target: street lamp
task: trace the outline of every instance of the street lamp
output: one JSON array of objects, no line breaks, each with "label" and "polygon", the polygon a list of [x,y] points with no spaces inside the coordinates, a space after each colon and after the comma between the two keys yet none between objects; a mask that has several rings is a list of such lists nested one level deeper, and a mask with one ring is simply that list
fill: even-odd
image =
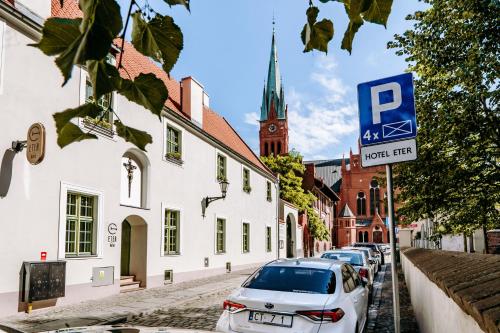
[{"label": "street lamp", "polygon": [[202,201],[202,216],[205,217],[205,211],[211,202],[221,199],[225,199],[226,196],[229,183],[227,180],[220,180],[219,183],[221,191],[221,196],[217,197],[205,197]]}]

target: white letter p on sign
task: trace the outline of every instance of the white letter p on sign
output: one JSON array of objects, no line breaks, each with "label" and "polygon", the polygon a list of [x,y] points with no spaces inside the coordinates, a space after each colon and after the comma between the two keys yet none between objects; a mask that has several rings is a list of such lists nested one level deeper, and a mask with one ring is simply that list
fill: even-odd
[{"label": "white letter p on sign", "polygon": [[[381,121],[381,112],[395,109],[400,106],[402,101],[401,96],[401,87],[396,81],[372,87],[371,88],[372,115],[373,120],[373,124],[379,124]],[[393,100],[392,102],[380,104],[379,95],[380,92],[388,91],[392,89],[393,96]]]}]

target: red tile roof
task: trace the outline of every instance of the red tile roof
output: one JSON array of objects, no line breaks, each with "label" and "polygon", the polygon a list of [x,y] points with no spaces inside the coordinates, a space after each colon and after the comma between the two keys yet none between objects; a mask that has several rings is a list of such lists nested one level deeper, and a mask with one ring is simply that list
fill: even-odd
[{"label": "red tile roof", "polygon": [[[190,118],[182,112],[181,105],[180,83],[170,77],[157,65],[148,58],[140,53],[129,43],[125,41],[123,51],[123,57],[122,62],[123,68],[119,70],[122,77],[133,79],[141,73],[153,73],[164,82],[169,92],[169,97],[166,103],[166,107],[188,119]],[[203,114],[203,131],[210,136],[216,139],[233,151],[268,174],[273,174],[261,161],[232,127],[226,119],[207,107],[204,107]],[[82,16],[77,0],[65,0],[62,8],[59,0],[52,0],[51,7],[51,16],[58,17],[74,18]],[[121,39],[116,39],[115,44],[121,48]]]}]

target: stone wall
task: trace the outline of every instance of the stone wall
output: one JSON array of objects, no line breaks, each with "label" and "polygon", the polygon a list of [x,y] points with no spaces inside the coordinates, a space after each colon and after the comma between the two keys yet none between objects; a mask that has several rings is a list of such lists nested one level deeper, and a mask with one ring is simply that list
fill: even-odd
[{"label": "stone wall", "polygon": [[405,279],[409,289],[412,303],[419,326],[423,333],[459,332],[470,333],[477,332],[500,333],[500,255],[466,253],[412,248],[402,250],[402,262]]}]

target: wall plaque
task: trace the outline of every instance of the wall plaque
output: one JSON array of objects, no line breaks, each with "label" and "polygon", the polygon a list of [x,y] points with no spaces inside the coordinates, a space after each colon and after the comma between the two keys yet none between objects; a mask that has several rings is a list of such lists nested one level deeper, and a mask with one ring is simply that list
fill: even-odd
[{"label": "wall plaque", "polygon": [[44,126],[40,123],[36,123],[31,125],[28,131],[27,138],[26,152],[29,163],[33,165],[37,165],[43,161],[45,152],[45,130]]}]

